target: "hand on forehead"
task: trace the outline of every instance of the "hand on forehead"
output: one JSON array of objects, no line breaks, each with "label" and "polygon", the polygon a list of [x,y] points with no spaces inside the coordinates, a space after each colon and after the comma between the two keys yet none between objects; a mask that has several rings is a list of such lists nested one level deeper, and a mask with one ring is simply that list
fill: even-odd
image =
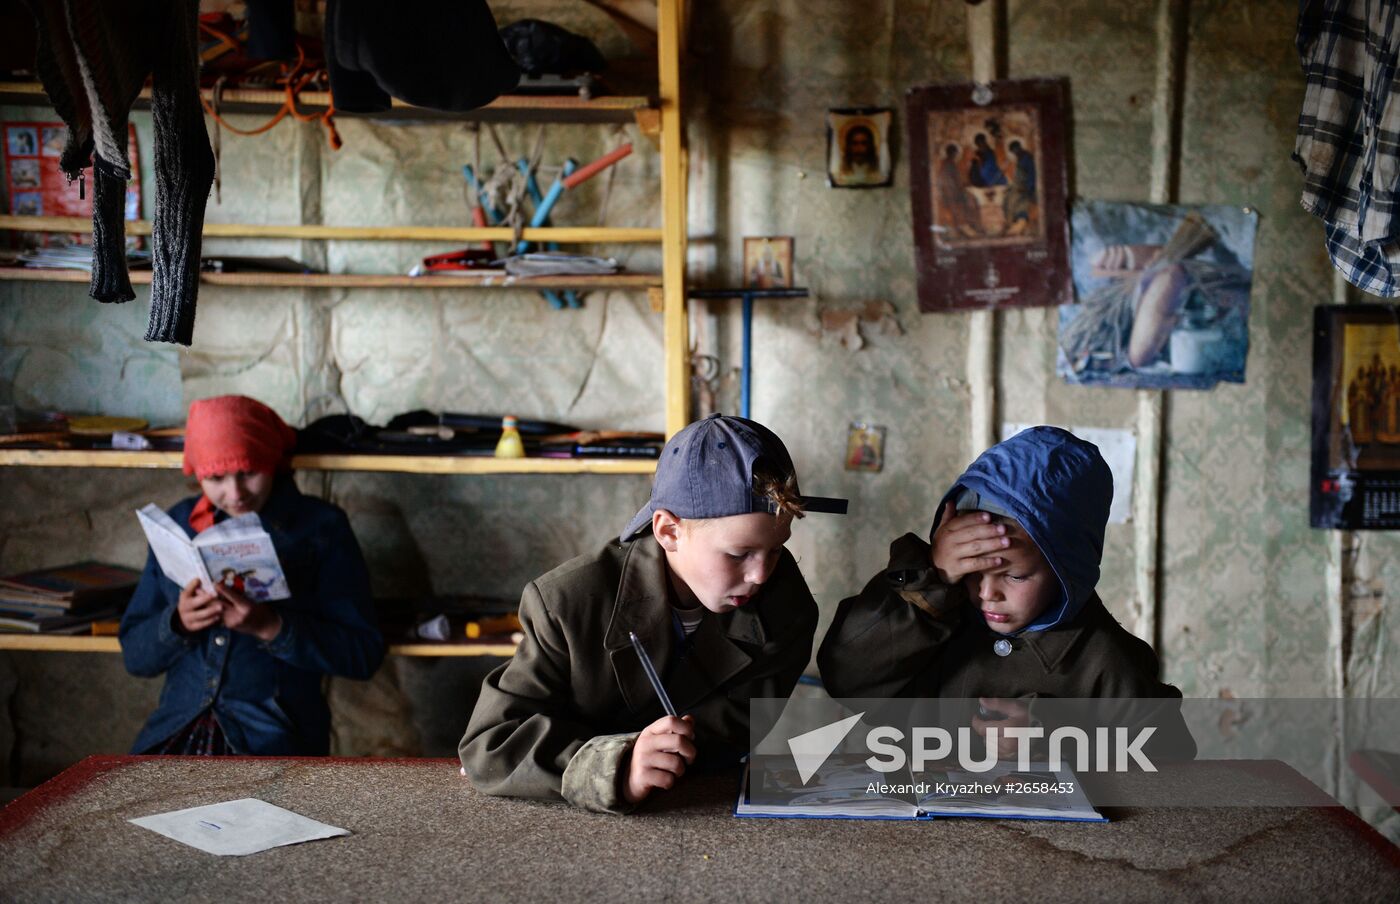
[{"label": "hand on forehead", "polygon": [[1008,561],[1008,566],[1031,559],[1043,559],[1043,554],[1031,536],[1014,518],[989,512],[992,523],[1002,525],[1005,529],[1005,537],[1010,543],[997,554]]}]

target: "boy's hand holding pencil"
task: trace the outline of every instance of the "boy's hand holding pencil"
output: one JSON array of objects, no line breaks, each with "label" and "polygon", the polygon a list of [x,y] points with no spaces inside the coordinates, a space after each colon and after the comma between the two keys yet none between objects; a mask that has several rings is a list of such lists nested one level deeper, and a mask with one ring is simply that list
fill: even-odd
[{"label": "boy's hand holding pencil", "polygon": [[692,716],[679,717],[646,649],[635,632],[629,632],[629,638],[647,678],[667,715],[647,726],[639,735],[631,751],[626,784],[623,790],[624,799],[633,806],[647,797],[653,789],[669,790],[684,773],[687,766],[693,762],[696,755]]},{"label": "boy's hand holding pencil", "polygon": [[631,753],[623,796],[628,803],[637,804],[648,796],[654,789],[670,790],[695,758],[693,717],[688,715],[684,717],[665,716],[646,727],[639,735]]}]

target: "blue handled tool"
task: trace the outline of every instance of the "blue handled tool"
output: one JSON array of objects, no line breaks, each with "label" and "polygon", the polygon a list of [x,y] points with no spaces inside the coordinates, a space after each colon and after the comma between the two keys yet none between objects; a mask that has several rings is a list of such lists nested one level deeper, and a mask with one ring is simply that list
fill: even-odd
[{"label": "blue handled tool", "polygon": [[[627,143],[567,176],[561,174],[536,208],[529,227],[538,228],[548,219],[551,209],[566,189],[571,189],[619,161],[632,153],[632,145]],[[521,241],[516,248],[516,253],[523,253],[526,243]]]},{"label": "blue handled tool", "polygon": [[[517,167],[525,176],[527,190],[537,209],[543,202],[543,197],[534,174],[527,160],[523,158],[517,161]],[[563,294],[569,308],[581,308],[582,304],[575,290],[566,290]],[[577,163],[573,158],[567,158],[563,166],[562,177],[567,177],[576,169]],[[545,245],[545,250],[554,251],[559,249],[558,243],[550,242]],[[543,225],[548,225],[547,219]]]},{"label": "blue handled tool", "polygon": [[499,224],[504,218],[502,213],[489,203],[489,199],[482,186],[478,180],[471,165],[463,165],[464,176],[471,188],[476,194],[482,207],[491,221],[492,225]]},{"label": "blue handled tool", "polygon": [[[564,181],[565,175],[561,172],[549,190],[537,204],[529,225],[532,228],[539,228],[548,220],[551,209],[558,201],[565,189]],[[529,243],[523,240],[515,247],[515,254],[524,253]]]}]

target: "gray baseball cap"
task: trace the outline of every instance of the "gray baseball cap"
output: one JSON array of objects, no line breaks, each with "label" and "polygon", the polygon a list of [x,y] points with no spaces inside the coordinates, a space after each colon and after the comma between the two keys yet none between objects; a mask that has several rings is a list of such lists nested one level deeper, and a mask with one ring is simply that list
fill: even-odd
[{"label": "gray baseball cap", "polygon": [[[619,538],[625,543],[650,527],[654,512],[662,508],[681,518],[700,519],[773,511],[770,501],[753,494],[753,472],[756,463],[762,461],[779,473],[796,474],[791,458],[780,438],[757,422],[739,417],[714,414],[683,428],[670,439],[660,454],[649,502],[633,517]],[[804,511],[845,514],[848,500],[802,496]]]}]

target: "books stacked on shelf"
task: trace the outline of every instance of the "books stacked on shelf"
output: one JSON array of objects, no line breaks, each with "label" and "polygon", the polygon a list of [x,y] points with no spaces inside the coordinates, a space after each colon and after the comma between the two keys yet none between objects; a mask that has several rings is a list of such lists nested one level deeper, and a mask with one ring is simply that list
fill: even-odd
[{"label": "books stacked on shelf", "polygon": [[[23,266],[31,268],[56,269],[91,270],[93,253],[89,245],[70,245],[38,248],[21,252],[18,256],[18,260]],[[151,253],[146,251],[128,249],[127,254],[127,264],[130,269],[151,267]]]},{"label": "books stacked on shelf", "polygon": [[123,610],[140,577],[140,572],[130,568],[91,561],[77,563],[27,572],[0,578],[0,632],[77,634],[89,632],[94,622],[115,617]]}]

